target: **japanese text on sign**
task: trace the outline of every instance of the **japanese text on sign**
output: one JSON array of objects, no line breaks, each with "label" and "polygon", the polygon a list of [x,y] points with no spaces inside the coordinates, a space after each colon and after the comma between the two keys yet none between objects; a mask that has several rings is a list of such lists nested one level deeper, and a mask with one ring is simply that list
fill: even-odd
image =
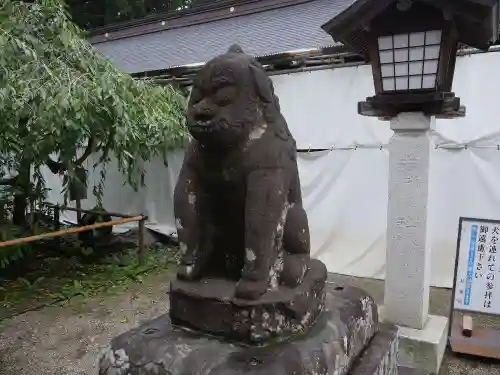
[{"label": "japanese text on sign", "polygon": [[500,285],[496,285],[500,277],[500,261],[497,263],[497,246],[500,246],[500,222],[461,218],[460,239],[457,254],[457,265],[455,283],[454,305],[456,309],[500,315]]}]

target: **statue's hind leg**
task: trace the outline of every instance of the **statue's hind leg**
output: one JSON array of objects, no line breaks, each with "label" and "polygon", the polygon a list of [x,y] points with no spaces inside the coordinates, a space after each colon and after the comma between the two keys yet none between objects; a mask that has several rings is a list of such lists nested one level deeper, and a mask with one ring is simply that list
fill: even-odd
[{"label": "statue's hind leg", "polygon": [[290,287],[295,287],[301,284],[309,266],[310,252],[310,239],[307,215],[302,206],[297,204],[291,204],[288,210],[287,217],[284,229],[283,236],[284,257],[283,270],[281,274],[281,283]]}]

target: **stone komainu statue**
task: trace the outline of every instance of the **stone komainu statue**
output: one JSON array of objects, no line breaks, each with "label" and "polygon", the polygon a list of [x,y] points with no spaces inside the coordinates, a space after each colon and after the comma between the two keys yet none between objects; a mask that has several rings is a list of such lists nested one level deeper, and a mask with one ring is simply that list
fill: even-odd
[{"label": "stone komainu statue", "polygon": [[280,284],[295,288],[302,282],[309,266],[310,246],[307,216],[303,208],[296,156],[296,144],[280,111],[278,99],[275,95],[272,82],[261,65],[254,59],[243,53],[242,48],[234,44],[226,53],[211,60],[201,69],[194,81],[187,112],[187,126],[193,138],[186,153],[174,194],[174,210],[182,256],[178,273],[178,279],[192,281],[207,277],[220,277],[236,280],[235,298],[257,299],[269,289],[276,289]]}]

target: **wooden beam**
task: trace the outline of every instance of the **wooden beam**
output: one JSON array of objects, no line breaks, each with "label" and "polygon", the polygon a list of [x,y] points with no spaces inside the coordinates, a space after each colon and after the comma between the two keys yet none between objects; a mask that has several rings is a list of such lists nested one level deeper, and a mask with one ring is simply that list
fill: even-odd
[{"label": "wooden beam", "polygon": [[115,225],[119,225],[135,221],[141,221],[145,219],[145,217],[141,215],[129,218],[124,218],[116,220],[98,223],[90,225],[83,226],[64,229],[58,231],[45,233],[37,235],[26,237],[14,239],[6,241],[0,242],[0,248],[10,246],[28,243],[47,238],[58,237],[63,235],[82,232],[94,229],[98,229]]},{"label": "wooden beam", "polygon": [[464,315],[462,318],[462,334],[466,337],[470,337],[472,336],[473,328],[473,321],[472,317],[468,315]]}]

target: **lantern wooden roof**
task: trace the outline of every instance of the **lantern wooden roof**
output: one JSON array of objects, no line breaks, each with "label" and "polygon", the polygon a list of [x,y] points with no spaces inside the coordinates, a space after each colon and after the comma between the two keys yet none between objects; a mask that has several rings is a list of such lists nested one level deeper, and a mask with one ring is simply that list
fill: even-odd
[{"label": "lantern wooden roof", "polygon": [[[399,2],[403,8],[406,4],[415,3],[427,7],[432,7],[442,12],[443,18],[454,23],[459,42],[481,50],[487,50],[498,39],[499,31],[499,0],[357,0],[349,7],[326,23],[322,27],[334,40],[343,44],[354,52],[362,56],[368,61],[370,60],[368,49],[371,23]],[[423,18],[422,23],[427,21]]]}]

